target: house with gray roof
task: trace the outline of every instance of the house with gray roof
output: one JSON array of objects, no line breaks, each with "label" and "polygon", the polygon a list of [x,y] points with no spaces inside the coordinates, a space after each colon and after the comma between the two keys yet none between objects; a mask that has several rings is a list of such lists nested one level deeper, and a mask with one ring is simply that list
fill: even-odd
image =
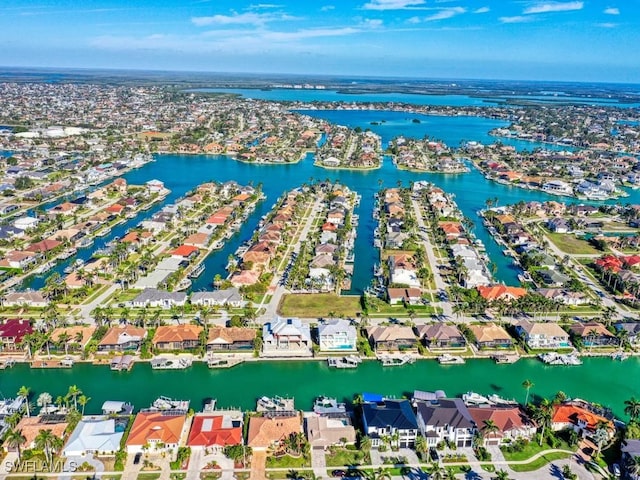
[{"label": "house with gray roof", "polygon": [[468,409],[461,398],[439,399],[433,402],[417,402],[417,423],[422,434],[426,439],[429,446],[434,447],[441,442],[448,441],[459,447],[471,447],[476,429],[476,426]]},{"label": "house with gray roof", "polygon": [[379,402],[366,402],[362,404],[361,412],[362,416],[362,423],[365,434],[370,438],[372,447],[377,447],[383,444],[384,438],[392,438],[397,435],[397,440],[393,440],[393,445],[402,448],[410,448],[414,446],[418,431],[418,424],[414,413],[408,400],[394,400],[386,398]]},{"label": "house with gray roof", "polygon": [[357,333],[355,327],[350,324],[347,320],[341,319],[334,319],[318,325],[318,338],[321,352],[345,352],[357,350]]},{"label": "house with gray roof", "polygon": [[430,323],[416,326],[416,330],[420,339],[428,348],[432,349],[445,348],[462,348],[466,347],[466,341],[463,334],[460,331],[455,325],[449,325],[442,323]]},{"label": "house with gray roof", "polygon": [[88,453],[114,455],[120,448],[120,442],[124,433],[124,426],[126,426],[126,420],[119,420],[105,416],[98,417],[84,417],[77,425],[63,450],[64,457],[77,457],[86,455]]},{"label": "house with gray roof", "polygon": [[212,306],[222,306],[227,305],[238,308],[238,307],[242,307],[246,304],[237,287],[231,287],[231,288],[219,290],[200,292],[196,292],[191,295],[191,302],[193,305]]},{"label": "house with gray roof", "polygon": [[266,323],[263,327],[263,346],[261,355],[265,357],[307,357],[312,355],[312,343],[309,325],[302,322],[297,318],[285,318],[277,317],[273,320]]},{"label": "house with gray roof", "polygon": [[167,310],[173,306],[181,306],[185,304],[187,296],[185,292],[170,292],[153,288],[147,288],[140,293],[137,297],[130,302],[130,305],[135,308],[152,307],[159,307]]}]

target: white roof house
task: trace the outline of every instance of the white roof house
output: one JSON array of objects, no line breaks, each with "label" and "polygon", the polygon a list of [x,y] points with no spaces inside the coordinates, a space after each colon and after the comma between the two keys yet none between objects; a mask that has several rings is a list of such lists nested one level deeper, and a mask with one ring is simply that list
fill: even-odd
[{"label": "white roof house", "polygon": [[124,433],[124,428],[117,428],[122,431],[116,431],[116,420],[105,417],[86,417],[78,423],[78,424],[71,435],[63,451],[63,455],[66,457],[83,455],[87,453],[116,453],[120,448],[120,442]]}]

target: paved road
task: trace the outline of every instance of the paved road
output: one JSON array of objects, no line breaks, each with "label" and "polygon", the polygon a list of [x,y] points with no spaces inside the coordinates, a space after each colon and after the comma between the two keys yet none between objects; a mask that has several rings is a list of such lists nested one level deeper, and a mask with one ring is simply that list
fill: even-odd
[{"label": "paved road", "polygon": [[[305,213],[306,220],[301,230],[297,240],[294,244],[289,246],[283,257],[283,260],[277,268],[278,272],[281,270],[285,261],[289,261],[290,255],[292,252],[299,253],[301,244],[307,237],[311,228],[314,223],[319,212],[321,210],[320,205],[323,200],[323,196],[318,196]],[[265,312],[257,320],[265,322],[271,321],[277,314],[277,309],[283,296],[287,291],[285,287],[279,284],[281,276],[276,272],[269,289],[273,291],[272,298],[265,308]]]},{"label": "paved road", "polygon": [[[433,246],[430,241],[428,235],[421,236],[427,257],[436,287],[440,291],[446,291],[448,285],[443,279],[440,273],[437,260]],[[419,203],[413,198],[411,200],[414,210],[414,214],[419,228],[427,228]],[[441,302],[439,305],[443,310],[444,315],[449,317],[453,314],[451,302]]]}]

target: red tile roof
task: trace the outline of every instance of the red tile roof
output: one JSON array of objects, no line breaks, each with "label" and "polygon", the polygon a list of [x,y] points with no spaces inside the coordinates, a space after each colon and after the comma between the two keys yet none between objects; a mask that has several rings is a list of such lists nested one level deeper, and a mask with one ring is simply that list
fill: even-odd
[{"label": "red tile roof", "polygon": [[181,245],[169,253],[173,256],[177,256],[188,257],[195,253],[196,253],[200,250],[196,247],[191,245]]},{"label": "red tile roof", "polygon": [[15,343],[20,343],[20,342],[24,336],[33,332],[33,328],[27,319],[10,319],[5,322],[0,324],[0,338],[5,339],[14,339]]},{"label": "red tile roof", "polygon": [[242,443],[242,429],[240,425],[233,427],[223,428],[224,415],[196,415],[193,420],[187,443],[188,446],[201,446],[205,447],[218,446],[237,445]]}]

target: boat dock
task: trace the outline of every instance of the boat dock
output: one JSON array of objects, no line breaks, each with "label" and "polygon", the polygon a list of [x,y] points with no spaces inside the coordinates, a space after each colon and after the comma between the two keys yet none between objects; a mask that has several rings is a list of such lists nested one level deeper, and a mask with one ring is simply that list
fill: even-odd
[{"label": "boat dock", "polygon": [[549,352],[542,354],[538,355],[538,358],[546,364],[549,365],[557,365],[574,366],[581,365],[582,361],[577,355],[573,354],[560,354],[556,352]]},{"label": "boat dock", "polygon": [[31,362],[30,367],[38,369],[57,368],[71,368],[74,363],[73,359],[69,358],[66,358],[58,360],[36,360]]},{"label": "boat dock", "polygon": [[411,364],[415,362],[415,358],[412,356],[407,354],[403,355],[390,355],[379,355],[378,359],[382,364],[384,366],[401,366],[407,364]]},{"label": "boat dock", "polygon": [[0,360],[0,370],[2,370],[13,367],[14,366],[16,362],[15,359],[9,358],[5,359]]},{"label": "boat dock", "polygon": [[209,368],[230,368],[234,366],[238,365],[244,362],[244,359],[242,358],[223,356],[218,356],[210,355],[207,359],[207,364]]},{"label": "boat dock", "polygon": [[131,355],[125,355],[123,356],[117,356],[113,357],[110,363],[110,369],[114,371],[128,371],[132,368],[134,361],[134,357]]},{"label": "boat dock", "polygon": [[491,356],[492,359],[498,364],[510,364],[514,363],[520,359],[520,356],[516,354],[496,354]]},{"label": "boat dock", "polygon": [[353,368],[357,368],[362,361],[360,357],[356,355],[350,355],[342,357],[331,357],[327,359],[328,366],[341,369]]},{"label": "boat dock", "polygon": [[156,357],[151,360],[151,369],[164,370],[162,369],[168,370],[185,369],[191,366],[193,361],[190,357]]},{"label": "boat dock", "polygon": [[465,364],[465,361],[463,357],[459,356],[455,356],[448,354],[445,353],[437,357],[438,362],[443,365],[448,365]]},{"label": "boat dock", "polygon": [[295,412],[294,398],[290,398],[278,396],[271,397],[263,396],[257,400],[256,412],[282,414],[293,412]]}]

